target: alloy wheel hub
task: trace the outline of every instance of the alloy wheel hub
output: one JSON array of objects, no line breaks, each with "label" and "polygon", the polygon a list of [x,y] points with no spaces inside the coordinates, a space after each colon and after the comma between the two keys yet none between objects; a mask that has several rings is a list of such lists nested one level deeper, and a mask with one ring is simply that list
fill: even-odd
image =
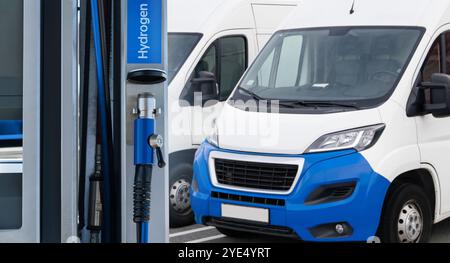
[{"label": "alloy wheel hub", "polygon": [[170,201],[171,205],[174,209],[176,211],[180,213],[184,213],[189,212],[190,208],[190,194],[189,190],[190,188],[190,184],[187,180],[183,179],[180,179],[173,184],[170,189]]},{"label": "alloy wheel hub", "polygon": [[412,200],[407,202],[401,210],[399,215],[398,226],[398,235],[400,242],[405,243],[414,243],[419,242],[421,236],[423,231],[423,219],[422,214],[420,208],[416,202],[416,201]]}]

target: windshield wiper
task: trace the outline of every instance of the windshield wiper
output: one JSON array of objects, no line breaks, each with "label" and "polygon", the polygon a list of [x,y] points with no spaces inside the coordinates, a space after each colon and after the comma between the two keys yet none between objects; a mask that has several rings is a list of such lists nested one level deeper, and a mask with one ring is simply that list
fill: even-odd
[{"label": "windshield wiper", "polygon": [[283,101],[278,104],[281,106],[283,106],[291,108],[295,108],[295,106],[312,107],[336,107],[351,108],[359,110],[360,108],[354,104],[347,103],[343,103],[328,101]]},{"label": "windshield wiper", "polygon": [[359,110],[360,108],[353,103],[344,103],[336,102],[328,101],[330,102],[320,101],[308,101],[303,103],[307,104],[322,107],[335,107],[333,106],[340,107],[357,109]]},{"label": "windshield wiper", "polygon": [[[281,100],[278,104],[280,106],[290,108],[295,108],[299,106],[306,107],[332,107],[351,108],[359,110],[360,108],[354,104],[328,101],[299,101],[301,100],[293,101],[285,101]],[[238,90],[243,92],[250,96],[257,101],[266,100],[266,99],[261,97],[255,93],[247,89],[238,86]]]},{"label": "windshield wiper", "polygon": [[250,96],[254,99],[258,101],[264,100],[266,100],[255,93],[247,89],[240,87],[238,87],[238,90],[243,92]]}]

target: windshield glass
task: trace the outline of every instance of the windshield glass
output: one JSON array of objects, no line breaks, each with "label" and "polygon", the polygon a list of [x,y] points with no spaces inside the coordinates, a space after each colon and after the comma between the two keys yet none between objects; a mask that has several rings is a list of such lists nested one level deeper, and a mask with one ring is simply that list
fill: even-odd
[{"label": "windshield glass", "polygon": [[359,27],[351,28],[313,29],[277,32],[262,52],[241,82],[240,89],[260,99],[308,103],[297,103],[296,106],[301,107],[313,103],[330,106],[330,101],[335,107],[346,106],[343,102],[351,102],[353,106],[364,107],[376,105],[386,99],[390,95],[401,76],[422,34],[422,30],[418,28],[363,28]]},{"label": "windshield glass", "polygon": [[168,33],[168,73],[169,83],[171,82],[181,68],[184,63],[201,38],[201,34],[191,33]]}]

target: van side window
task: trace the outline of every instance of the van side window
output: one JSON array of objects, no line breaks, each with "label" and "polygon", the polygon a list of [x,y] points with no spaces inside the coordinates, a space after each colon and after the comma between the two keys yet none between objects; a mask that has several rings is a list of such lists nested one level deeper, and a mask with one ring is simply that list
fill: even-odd
[{"label": "van side window", "polygon": [[220,100],[226,100],[229,96],[235,87],[237,83],[246,69],[247,63],[246,41],[244,37],[239,36],[237,37],[229,37],[223,38],[219,40],[220,54],[219,73],[218,75],[220,95]]},{"label": "van side window", "polygon": [[446,74],[449,74],[450,76],[450,32],[446,32],[445,35],[445,43],[446,49],[445,47],[446,61]]},{"label": "van side window", "polygon": [[227,36],[216,40],[208,49],[196,66],[187,83],[181,95],[181,99],[186,100],[192,104],[193,102],[193,94],[191,82],[194,79],[199,77],[199,72],[206,71],[214,74],[219,86],[219,100],[223,101],[227,99],[245,71],[248,65],[247,58],[248,58],[247,43],[245,36]]},{"label": "van side window", "polygon": [[439,37],[434,43],[428,55],[424,65],[423,66],[421,74],[422,76],[422,81],[426,82],[431,81],[431,76],[435,73],[439,73],[441,72],[440,53],[441,48],[440,45],[441,38]]},{"label": "van side window", "polygon": [[200,72],[205,71],[210,72],[215,74],[216,72],[217,64],[216,66],[217,58],[217,49],[215,44],[212,44],[209,48],[205,54],[198,63],[196,67],[195,66],[194,75],[196,77],[198,77]]}]

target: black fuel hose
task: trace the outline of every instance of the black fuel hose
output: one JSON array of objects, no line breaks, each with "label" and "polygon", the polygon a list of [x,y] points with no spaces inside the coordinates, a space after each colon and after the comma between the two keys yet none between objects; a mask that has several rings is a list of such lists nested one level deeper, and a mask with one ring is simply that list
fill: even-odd
[{"label": "black fuel hose", "polygon": [[153,166],[149,165],[136,165],[136,172],[134,184],[134,204],[133,211],[134,209],[133,220],[136,223],[142,223],[150,221],[150,215],[151,193],[151,182]]}]

